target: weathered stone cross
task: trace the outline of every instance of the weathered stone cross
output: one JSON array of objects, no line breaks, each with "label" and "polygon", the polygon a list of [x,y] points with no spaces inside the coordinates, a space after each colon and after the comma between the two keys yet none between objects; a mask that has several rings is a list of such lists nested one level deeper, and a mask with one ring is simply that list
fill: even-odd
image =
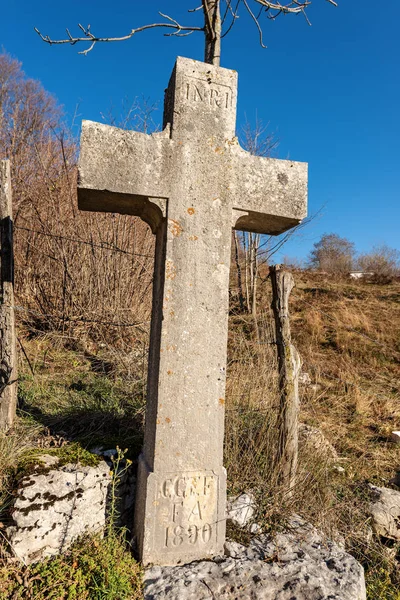
[{"label": "weathered stone cross", "polygon": [[116,212],[139,216],[149,224],[156,235],[156,250],[144,448],[139,463],[135,521],[135,527],[139,550],[144,563],[175,564],[222,553],[225,536],[226,475],[223,465],[223,445],[229,278],[232,228],[276,235],[296,225],[306,214],[307,164],[252,156],[240,147],[235,136],[237,75],[234,71],[179,57],[166,90],[163,132],[151,135],[122,130],[89,121],[83,122],[79,171],[79,207],[84,210]]}]

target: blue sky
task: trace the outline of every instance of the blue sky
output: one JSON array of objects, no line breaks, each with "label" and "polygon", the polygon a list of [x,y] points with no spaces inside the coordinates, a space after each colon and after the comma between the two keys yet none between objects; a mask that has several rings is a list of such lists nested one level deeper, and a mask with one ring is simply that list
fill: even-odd
[{"label": "blue sky", "polygon": [[[309,12],[312,28],[299,16],[281,17],[274,22],[265,20],[264,35],[268,50],[259,46],[257,33],[251,20],[243,13],[230,35],[223,40],[221,65],[239,71],[238,128],[248,119],[253,122],[257,115],[280,138],[278,157],[309,162],[309,213],[323,212],[284,249],[284,253],[303,259],[322,234],[333,232],[350,239],[360,252],[368,251],[373,245],[385,243],[400,250],[399,226],[400,222],[399,150],[400,128],[400,38],[398,31],[400,4],[397,0],[388,0],[380,11],[375,0],[339,0],[337,9],[324,0],[314,0]],[[64,37],[66,26],[75,34],[78,22],[89,24],[96,35],[122,35],[134,27],[160,20],[157,10],[167,13],[183,24],[192,24],[197,17],[185,11],[196,6],[196,1],[160,0],[156,2],[90,0],[61,2],[45,0],[7,0],[1,8],[0,46],[22,62],[26,74],[41,81],[46,89],[54,94],[63,106],[70,123],[78,105],[78,117],[97,120],[113,106],[119,108],[122,102],[142,95],[159,104],[159,120],[162,112],[162,96],[177,54],[201,60],[203,56],[202,33],[183,38],[164,37],[161,30],[144,32],[123,43],[98,45],[86,56],[78,55],[78,46],[50,47],[42,42],[33,29],[34,25],[53,38]]]}]

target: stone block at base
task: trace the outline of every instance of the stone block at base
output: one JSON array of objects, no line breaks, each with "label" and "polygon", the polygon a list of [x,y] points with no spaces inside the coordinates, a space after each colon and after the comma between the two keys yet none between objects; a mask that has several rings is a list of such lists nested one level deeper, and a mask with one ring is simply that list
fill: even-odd
[{"label": "stone block at base", "polygon": [[215,556],[222,554],[225,540],[226,512],[225,506],[226,488],[226,472],[223,467],[219,471],[213,470],[155,473],[148,470],[142,455],[139,460],[135,523],[136,538],[141,559],[144,565],[154,564],[167,565],[174,565]]}]

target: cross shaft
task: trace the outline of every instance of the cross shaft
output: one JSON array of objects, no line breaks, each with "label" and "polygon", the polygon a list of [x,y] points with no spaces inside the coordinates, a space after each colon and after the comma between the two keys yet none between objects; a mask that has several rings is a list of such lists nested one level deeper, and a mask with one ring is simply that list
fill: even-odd
[{"label": "cross shaft", "polygon": [[83,123],[79,172],[79,207],[83,209],[126,213],[139,216],[149,224],[156,235],[156,250],[148,382],[145,440],[139,466],[135,526],[139,549],[144,563],[175,564],[218,554],[222,551],[225,534],[226,476],[222,463],[224,416],[230,250],[232,227],[263,233],[278,234],[298,223],[306,214],[307,170],[306,164],[255,157],[241,149],[235,136],[237,74],[233,71],[179,57],[166,92],[164,112],[164,131],[150,136],[89,122]]}]

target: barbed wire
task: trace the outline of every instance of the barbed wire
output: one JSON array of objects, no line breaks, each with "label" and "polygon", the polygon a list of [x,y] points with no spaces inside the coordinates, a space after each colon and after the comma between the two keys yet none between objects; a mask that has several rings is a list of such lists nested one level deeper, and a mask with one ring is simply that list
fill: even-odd
[{"label": "barbed wire", "polygon": [[137,256],[145,258],[154,258],[153,254],[138,253],[125,250],[118,247],[107,242],[99,243],[94,242],[71,237],[58,234],[53,234],[46,232],[25,227],[17,225],[14,225],[14,228],[17,229],[22,230],[40,235],[47,237],[66,240],[74,243],[78,243],[105,250],[118,252],[129,255],[133,256]]},{"label": "barbed wire", "polygon": [[47,314],[27,308],[22,306],[16,305],[1,305],[7,308],[13,309],[20,312],[24,312],[32,315],[38,317],[50,319],[56,319],[60,321],[75,323],[83,322],[83,323],[108,325],[118,327],[133,327],[150,324],[150,321],[141,321],[130,323],[124,323],[112,321],[107,321],[82,317],[77,317],[61,316],[53,314]]},{"label": "barbed wire", "polygon": [[[92,323],[120,327],[139,327],[143,325],[149,325],[151,321],[141,321],[130,323],[124,323],[112,321],[108,321],[97,319],[92,319],[84,317],[75,317],[61,316],[43,313],[20,306],[16,305],[12,306],[8,305],[3,305],[8,308],[12,308],[17,311],[27,313],[37,317],[56,319],[60,321],[75,323]],[[323,377],[344,385],[348,387],[356,388],[368,395],[372,395],[386,400],[389,396],[366,388],[358,382],[351,382],[342,378],[323,371],[310,363],[306,360],[305,366],[308,371],[317,372]],[[272,406],[265,409],[260,408],[240,407],[226,407],[230,411],[234,411],[266,412],[272,409]],[[256,345],[276,345],[276,341],[262,341],[253,343]],[[243,394],[232,394],[228,392],[227,397],[239,397],[243,398]],[[23,348],[22,349],[25,356],[29,363],[29,360]]]},{"label": "barbed wire", "polygon": [[[54,234],[17,225],[13,226],[18,229],[52,238],[61,239],[105,250],[119,252],[124,254],[146,258],[153,258],[153,254],[148,254],[132,252],[122,249],[117,246],[106,243],[97,243],[61,235],[59,234]],[[339,322],[339,325],[348,331],[355,333],[364,338],[382,347],[387,349],[400,358],[400,352],[390,347],[386,344],[362,332],[361,332],[354,328]],[[319,313],[324,315],[334,322],[338,323],[337,319],[325,311],[316,307],[305,299],[302,301],[310,306]],[[51,317],[53,315],[42,315]]]}]

